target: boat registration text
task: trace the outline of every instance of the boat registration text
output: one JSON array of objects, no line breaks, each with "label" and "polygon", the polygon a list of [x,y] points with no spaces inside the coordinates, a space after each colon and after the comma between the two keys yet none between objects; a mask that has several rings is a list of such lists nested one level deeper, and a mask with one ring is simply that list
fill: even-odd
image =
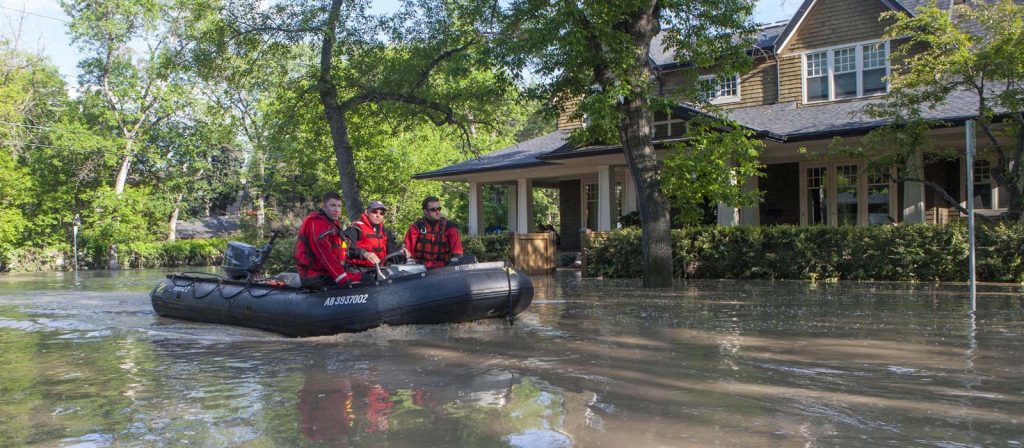
[{"label": "boat registration text", "polygon": [[324,305],[325,306],[343,305],[361,303],[366,303],[368,297],[367,293],[362,295],[354,295],[333,297],[329,297],[325,300]]}]

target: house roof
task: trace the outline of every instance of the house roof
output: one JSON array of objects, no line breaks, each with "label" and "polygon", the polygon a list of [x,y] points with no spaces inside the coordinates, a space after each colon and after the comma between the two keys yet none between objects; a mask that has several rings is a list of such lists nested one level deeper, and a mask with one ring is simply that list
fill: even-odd
[{"label": "house roof", "polygon": [[[871,118],[861,113],[863,106],[884,101],[877,99],[830,103],[798,107],[796,103],[783,103],[728,110],[727,114],[741,125],[757,133],[759,137],[782,142],[789,142],[831,138],[840,135],[860,135],[887,124],[888,120]],[[570,130],[560,130],[441,169],[415,175],[416,180],[464,174],[555,164],[554,161],[609,154],[621,153],[622,145],[592,145],[577,147],[568,142]],[[956,124],[976,117],[977,98],[969,92],[961,91],[950,95],[945,102],[925,111],[924,119],[952,122]],[[685,116],[702,113],[698,110],[683,104],[676,109]],[[661,148],[667,144],[682,141],[677,138],[655,141],[655,148]]]},{"label": "house roof", "polygon": [[[727,111],[729,117],[746,126],[757,131],[763,136],[782,141],[789,141],[813,139],[853,133],[863,133],[887,124],[888,120],[872,118],[860,112],[865,105],[880,103],[883,99],[876,99],[845,102],[833,102],[824,104],[797,107],[796,103],[783,103],[735,109]],[[930,120],[938,120],[958,122],[967,119],[976,117],[977,97],[965,90],[951,93],[944,102],[924,111],[923,118]]]},{"label": "house roof", "polygon": [[557,130],[548,134],[521,142],[514,145],[436,170],[425,173],[416,174],[412,178],[419,179],[434,178],[466,173],[474,173],[544,165],[551,164],[536,158],[566,146],[572,146],[568,144],[569,130]]},{"label": "house roof", "polygon": [[[651,59],[657,67],[666,68],[678,65],[674,53],[670,48],[666,48],[665,40],[666,34],[663,30],[657,34],[652,40],[651,46],[649,51]],[[755,37],[754,51],[772,48],[777,38],[786,27],[789,21],[780,21],[769,24],[762,25]]]}]

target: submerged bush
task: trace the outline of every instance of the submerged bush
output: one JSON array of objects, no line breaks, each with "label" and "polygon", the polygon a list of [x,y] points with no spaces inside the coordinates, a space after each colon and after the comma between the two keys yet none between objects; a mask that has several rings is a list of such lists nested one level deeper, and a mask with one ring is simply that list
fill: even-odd
[{"label": "submerged bush", "polygon": [[[939,226],[909,225],[904,226],[850,227],[809,227],[787,226],[757,227],[694,227],[672,231],[675,276],[693,278],[765,279],[935,281],[967,281],[968,231],[964,225]],[[1001,224],[994,226],[977,226],[977,274],[980,281],[1024,283],[1024,226]],[[587,263],[585,275],[611,277],[642,277],[641,230],[623,229],[590,238],[584,248]]]},{"label": "submerged bush", "polygon": [[490,261],[501,261],[510,260],[512,255],[511,234],[502,232],[504,233],[469,236],[464,236],[462,240],[464,252],[466,254],[474,254],[480,262]]}]

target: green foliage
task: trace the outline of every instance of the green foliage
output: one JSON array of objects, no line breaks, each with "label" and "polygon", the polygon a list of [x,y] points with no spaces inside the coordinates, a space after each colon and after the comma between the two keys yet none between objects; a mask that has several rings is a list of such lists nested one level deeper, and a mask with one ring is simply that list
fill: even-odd
[{"label": "green foliage", "polygon": [[764,146],[763,142],[754,138],[753,132],[727,120],[698,117],[687,122],[686,142],[673,145],[662,167],[664,177],[663,188],[678,211],[676,219],[681,223],[695,223],[701,220],[706,202],[727,204],[734,207],[744,207],[756,204],[762,194],[754,189],[745,192],[743,185],[745,179],[763,175],[760,171],[763,167],[758,158]]},{"label": "green foliage", "polygon": [[187,240],[152,242],[133,242],[124,245],[119,254],[119,263],[121,268],[147,268],[185,266],[207,266],[219,264],[223,261],[223,253],[226,247],[227,241],[222,239],[204,239],[202,240]]},{"label": "green foliage", "polygon": [[[967,277],[967,229],[960,225],[944,226],[913,225],[905,226],[798,227],[794,226],[753,227],[693,227],[673,231],[675,277],[696,278],[846,280],[935,281],[965,281]],[[1024,226],[1001,224],[995,226],[979,226],[977,234],[977,272],[980,281],[1024,283]],[[641,232],[637,229],[625,229],[592,238],[584,249],[587,259],[587,275],[610,277],[638,277],[642,275],[639,263]]]},{"label": "green foliage", "polygon": [[511,248],[511,235],[507,233],[500,233],[498,234],[467,236],[463,238],[463,248],[465,254],[472,254],[476,256],[479,261],[500,261],[511,260],[512,255]]},{"label": "green foliage", "polygon": [[22,212],[22,208],[29,203],[32,183],[27,169],[16,164],[14,158],[4,148],[0,147],[0,254],[12,250],[21,240],[22,234],[28,225],[28,221]]},{"label": "green foliage", "polygon": [[122,195],[107,187],[101,187],[86,195],[86,200],[92,207],[81,214],[83,224],[80,237],[81,244],[86,247],[94,259],[107,259],[106,254],[111,245],[151,241],[161,238],[166,235],[166,217],[171,211],[170,201],[152,195],[152,190],[147,187],[128,187]]},{"label": "green foliage", "polygon": [[928,128],[937,125],[921,118],[925,111],[944,103],[952,93],[971,95],[978,119],[979,158],[993,161],[991,175],[1008,199],[1008,214],[1011,219],[1024,222],[1024,139],[1024,69],[1021,65],[1024,55],[1024,6],[1008,0],[981,2],[953,6],[955,13],[939,9],[934,1],[915,10],[914,16],[896,12],[884,13],[881,20],[892,20],[884,38],[893,39],[892,70],[888,80],[892,87],[885,101],[864,107],[869,116],[892,120],[893,124],[879,129],[867,138],[860,149],[868,160],[877,158],[908,173],[902,177],[921,178],[920,169],[912,163],[915,152],[937,150],[925,134]]}]

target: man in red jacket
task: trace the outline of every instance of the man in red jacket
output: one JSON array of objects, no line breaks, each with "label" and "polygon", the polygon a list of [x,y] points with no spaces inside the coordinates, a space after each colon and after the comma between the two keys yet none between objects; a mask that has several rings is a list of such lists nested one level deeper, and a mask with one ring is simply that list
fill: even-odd
[{"label": "man in red jacket", "polygon": [[363,280],[367,279],[366,273],[376,274],[376,265],[384,266],[386,256],[401,249],[408,255],[389,227],[384,227],[384,219],[387,209],[381,201],[373,200],[358,220],[354,221],[344,233],[345,238],[352,244],[348,251],[347,267],[349,272],[358,271],[364,274]]},{"label": "man in red jacket", "polygon": [[457,227],[441,215],[441,208],[438,197],[431,196],[424,199],[422,205],[424,217],[411,224],[405,235],[405,247],[411,252],[412,258],[422,261],[427,269],[432,269],[446,266],[452,258],[462,256],[463,250],[459,233]]},{"label": "man in red jacket", "polygon": [[308,288],[318,288],[335,284],[343,284],[353,281],[360,281],[360,273],[347,273],[344,266],[346,258],[347,245],[338,221],[342,206],[341,197],[335,192],[328,192],[323,197],[323,208],[307,215],[300,227],[294,254],[302,286]]}]

